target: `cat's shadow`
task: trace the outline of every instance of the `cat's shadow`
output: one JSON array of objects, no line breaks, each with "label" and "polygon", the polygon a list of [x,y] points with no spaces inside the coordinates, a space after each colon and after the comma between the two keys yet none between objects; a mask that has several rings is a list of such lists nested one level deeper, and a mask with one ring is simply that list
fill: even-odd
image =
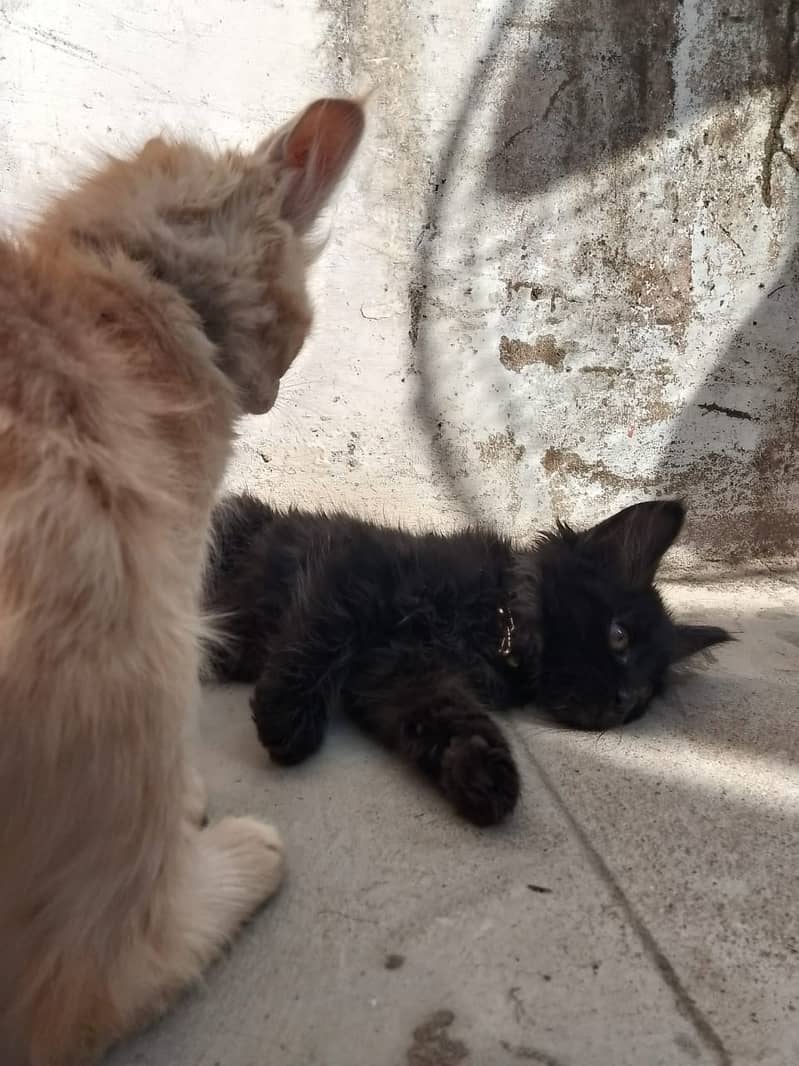
[{"label": "cat's shadow", "polygon": [[285,767],[272,762],[267,751],[259,742],[249,706],[253,686],[245,684],[221,684],[204,687],[201,713],[203,746],[216,752],[228,762],[239,765],[242,770],[268,772],[273,780],[301,780],[313,773],[320,762],[344,758],[356,748],[359,753],[368,748],[370,754],[376,761],[394,765],[397,761],[361,734],[344,715],[339,715],[332,721],[320,750],[298,765]]},{"label": "cat's shadow", "polygon": [[271,766],[268,754],[258,743],[250,713],[249,703],[252,687],[248,685],[223,685],[207,685],[203,690],[201,715],[202,721],[202,736],[204,747],[211,748],[229,761],[251,770],[263,770]]},{"label": "cat's shadow", "polygon": [[[792,769],[799,761],[795,730],[797,675],[795,647],[778,634],[768,648],[767,663],[759,659],[757,649],[736,643],[719,650],[710,661],[683,666],[675,671],[668,692],[653,702],[645,715],[639,720],[613,732],[585,736],[584,749],[593,751],[595,759],[613,761],[613,747],[620,744],[630,751],[640,745],[646,762],[654,763],[659,757],[664,764],[689,755],[720,768],[730,762],[746,777],[747,766],[772,766],[776,772]],[[764,622],[763,628],[775,632]]]},{"label": "cat's shadow", "polygon": [[[484,832],[456,815],[441,792],[418,771],[364,735],[341,713],[331,722],[321,750],[297,766],[285,767],[273,763],[258,739],[248,706],[252,685],[229,684],[205,686],[200,707],[200,730],[195,742],[196,759],[213,795],[222,798],[224,807],[218,814],[238,812],[245,807],[252,810],[252,797],[262,795],[264,808],[254,811],[269,819],[276,818],[281,807],[288,808],[306,792],[329,789],[338,791],[349,776],[357,776],[361,793],[372,793],[376,800],[388,790],[406,796],[409,805],[418,807],[419,816],[434,825],[447,826],[454,822],[471,835]],[[512,835],[530,833],[530,827],[522,811],[517,810],[515,816],[492,829],[491,834]],[[355,804],[360,808],[363,798],[359,795]]]},{"label": "cat's shadow", "polygon": [[[570,730],[553,722],[534,706],[494,716],[512,740],[523,778],[535,770],[525,766],[527,754],[545,753],[553,745],[569,748],[581,760],[611,770],[621,758],[628,767],[648,773],[659,765],[666,771],[689,753],[716,766],[751,762],[787,770],[798,763],[795,736],[796,649],[799,632],[788,609],[762,608],[745,616],[732,611],[718,620],[738,634],[738,641],[702,655],[674,671],[668,693],[654,701],[641,719],[621,729],[599,734]],[[286,768],[274,765],[258,740],[249,710],[250,685],[208,687],[203,694],[201,765],[212,785],[235,801],[238,791],[263,793],[270,806],[288,804],[320,773],[333,786],[349,768],[366,768],[377,789],[387,774],[410,801],[439,819],[453,819],[463,825],[434,787],[425,788],[423,778],[363,735],[343,715],[334,719],[321,751],[299,766]],[[517,824],[517,815],[506,824]]]}]

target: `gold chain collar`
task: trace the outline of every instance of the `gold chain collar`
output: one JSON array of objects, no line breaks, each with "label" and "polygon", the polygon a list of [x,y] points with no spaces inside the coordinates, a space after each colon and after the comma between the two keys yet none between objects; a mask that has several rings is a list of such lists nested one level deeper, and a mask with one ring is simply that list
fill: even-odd
[{"label": "gold chain collar", "polygon": [[501,629],[501,635],[498,650],[498,654],[509,662],[509,665],[516,666],[517,662],[513,656],[513,639],[515,632],[515,623],[509,608],[503,607],[497,607],[497,614]]}]

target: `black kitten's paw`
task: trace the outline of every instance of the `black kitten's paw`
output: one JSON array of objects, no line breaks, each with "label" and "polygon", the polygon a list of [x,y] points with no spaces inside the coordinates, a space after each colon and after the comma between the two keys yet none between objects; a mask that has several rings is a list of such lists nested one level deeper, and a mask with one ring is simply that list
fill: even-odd
[{"label": "black kitten's paw", "polygon": [[280,765],[296,765],[318,750],[324,738],[326,726],[326,716],[323,709],[302,703],[290,706],[275,698],[269,687],[257,685],[250,701],[250,706],[260,742],[268,751],[272,760]]},{"label": "black kitten's paw", "polygon": [[520,791],[519,774],[510,751],[506,747],[491,746],[482,735],[454,738],[446,748],[441,763],[441,787],[462,815],[479,826],[495,825],[512,812],[517,802]]}]

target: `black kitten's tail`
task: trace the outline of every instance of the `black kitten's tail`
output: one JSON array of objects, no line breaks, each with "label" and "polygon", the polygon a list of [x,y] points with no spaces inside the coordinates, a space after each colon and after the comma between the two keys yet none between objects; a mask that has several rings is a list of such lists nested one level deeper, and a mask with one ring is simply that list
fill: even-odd
[{"label": "black kitten's tail", "polygon": [[237,622],[241,608],[237,581],[244,563],[250,556],[252,543],[257,534],[273,520],[274,513],[268,505],[246,493],[224,497],[216,506],[212,514],[208,552],[203,579],[202,600],[205,632],[207,636],[203,668],[204,680],[239,680],[237,666],[239,655],[238,651]]}]

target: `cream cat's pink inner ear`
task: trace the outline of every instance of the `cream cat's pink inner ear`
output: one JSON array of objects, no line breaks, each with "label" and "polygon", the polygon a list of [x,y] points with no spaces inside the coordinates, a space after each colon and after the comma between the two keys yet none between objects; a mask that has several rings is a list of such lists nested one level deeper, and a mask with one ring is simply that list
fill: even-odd
[{"label": "cream cat's pink inner ear", "polygon": [[365,119],[362,103],[357,100],[331,98],[316,100],[299,116],[279,140],[280,163],[289,172],[281,212],[300,232],[310,228],[335,189],[351,162],[363,134]]}]

